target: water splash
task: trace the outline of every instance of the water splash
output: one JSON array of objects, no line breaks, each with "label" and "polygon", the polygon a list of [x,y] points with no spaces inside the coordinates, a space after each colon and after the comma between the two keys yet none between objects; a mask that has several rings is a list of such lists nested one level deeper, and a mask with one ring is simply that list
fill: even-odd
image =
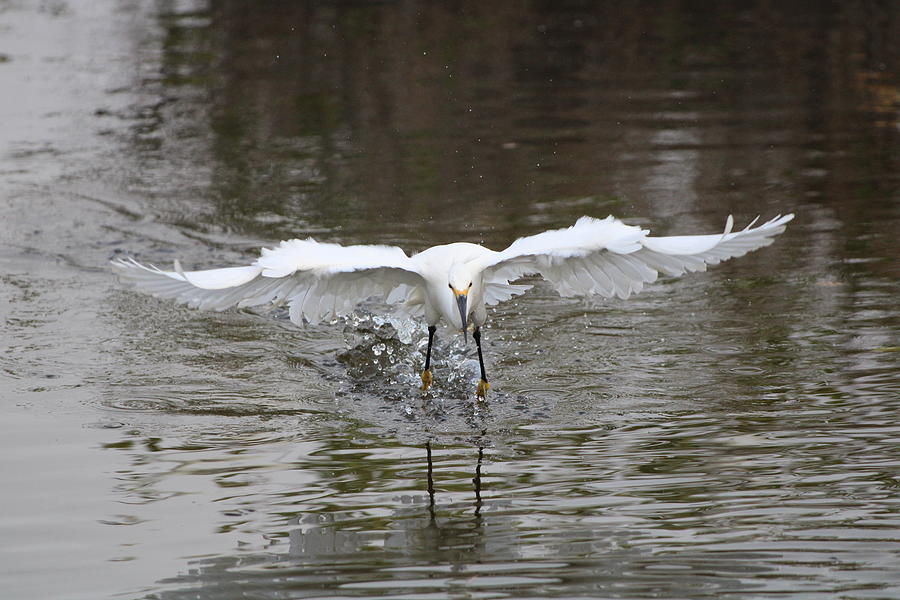
[{"label": "water splash", "polygon": [[[407,399],[412,391],[418,389],[428,343],[427,331],[424,324],[408,317],[375,315],[367,312],[359,312],[346,319],[344,329],[348,342],[347,349],[337,355],[337,360],[346,370],[348,390],[352,392],[371,394],[390,399]],[[473,357],[474,347],[466,347],[458,336],[436,335],[432,352],[432,368],[436,376],[435,386],[425,395],[433,399],[439,397],[466,398],[470,396],[480,372],[477,360]]]}]

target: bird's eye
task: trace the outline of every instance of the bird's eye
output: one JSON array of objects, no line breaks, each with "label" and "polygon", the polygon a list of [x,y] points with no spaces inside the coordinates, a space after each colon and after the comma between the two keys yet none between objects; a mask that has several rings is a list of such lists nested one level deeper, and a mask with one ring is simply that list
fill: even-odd
[{"label": "bird's eye", "polygon": [[471,281],[468,285],[468,287],[472,287],[473,283]]}]

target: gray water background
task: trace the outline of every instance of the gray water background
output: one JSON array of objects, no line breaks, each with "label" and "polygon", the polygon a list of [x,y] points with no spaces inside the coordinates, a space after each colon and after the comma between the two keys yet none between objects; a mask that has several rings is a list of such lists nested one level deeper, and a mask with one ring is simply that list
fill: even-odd
[{"label": "gray water background", "polygon": [[[0,4],[0,584],[3,598],[507,598],[900,598],[900,4],[889,2],[537,2],[499,3],[6,0]],[[611,213],[661,234],[716,233],[731,213],[739,224],[791,211],[798,217],[771,247],[699,274],[661,281],[629,301],[561,299],[546,285],[492,311],[484,337],[492,391],[487,404],[474,404],[473,346],[440,329],[434,388],[424,396],[415,387],[423,362],[424,328],[370,305],[348,321],[298,329],[281,314],[200,313],[124,290],[106,266],[115,255],[200,268],[249,263],[262,245],[307,235],[331,242],[396,244],[410,251],[461,239],[500,249],[517,237]]]}]

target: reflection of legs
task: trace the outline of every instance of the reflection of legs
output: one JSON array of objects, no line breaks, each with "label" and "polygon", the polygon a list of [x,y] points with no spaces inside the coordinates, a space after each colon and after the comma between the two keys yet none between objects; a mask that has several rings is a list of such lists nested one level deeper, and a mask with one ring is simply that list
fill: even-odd
[{"label": "reflection of legs", "polygon": [[[484,447],[479,444],[477,460],[474,476],[472,480],[475,495],[474,514],[477,523],[480,527],[481,521],[481,511],[483,503],[481,495],[482,484],[481,480],[482,476],[482,466],[484,454]],[[432,451],[430,439],[425,444],[427,463],[427,490],[429,498],[429,513],[431,520],[431,525],[434,526],[436,517],[435,508],[435,493],[433,475],[433,466]]]},{"label": "reflection of legs", "polygon": [[487,390],[491,387],[487,380],[483,358],[482,352],[480,327],[476,327],[474,331],[473,336],[476,342],[480,369],[480,380],[477,389],[477,397],[484,400]]},{"label": "reflection of legs", "polygon": [[482,504],[481,491],[481,471],[483,456],[483,447],[479,446],[478,449],[478,459],[475,474],[473,480],[475,495],[475,509],[474,513],[476,517],[480,517]]},{"label": "reflection of legs", "polygon": [[430,440],[426,442],[427,460],[427,488],[429,496],[429,511],[433,521],[435,517],[434,509],[435,503],[435,496],[433,478],[433,467]]},{"label": "reflection of legs", "polygon": [[421,390],[423,391],[427,390],[432,383],[433,377],[430,368],[431,353],[432,349],[434,334],[435,336],[436,326],[429,326],[428,331],[429,337],[426,358],[425,368],[421,376],[422,382]]}]

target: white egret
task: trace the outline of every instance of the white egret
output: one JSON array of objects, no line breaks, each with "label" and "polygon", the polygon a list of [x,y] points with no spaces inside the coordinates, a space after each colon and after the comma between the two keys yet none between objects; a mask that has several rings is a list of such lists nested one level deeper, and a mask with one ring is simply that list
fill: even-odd
[{"label": "white egret", "polygon": [[783,232],[793,213],[773,219],[757,227],[732,232],[733,220],[729,215],[723,234],[651,237],[648,230],[628,225],[611,216],[604,219],[582,217],[572,226],[518,239],[500,253],[470,242],[434,246],[410,257],[399,247],[376,245],[345,246],[308,239],[283,241],[276,248],[262,248],[260,257],[252,265],[197,271],[184,271],[176,260],[173,271],[166,271],[125,258],[111,261],[122,277],[147,293],[202,309],[223,310],[230,308],[286,303],[293,323],[315,322],[349,314],[361,302],[375,296],[392,303],[401,303],[412,315],[423,315],[428,326],[428,345],[422,378],[422,391],[432,385],[431,354],[436,325],[442,320],[465,333],[471,323],[481,369],[476,395],[483,399],[489,387],[483,360],[480,329],[487,319],[486,308],[526,292],[532,286],[514,283],[524,276],[538,274],[550,282],[561,296],[592,295],[625,298],[642,290],[645,284],[655,281],[659,273],[672,276],[695,271],[771,244],[774,236]]}]

